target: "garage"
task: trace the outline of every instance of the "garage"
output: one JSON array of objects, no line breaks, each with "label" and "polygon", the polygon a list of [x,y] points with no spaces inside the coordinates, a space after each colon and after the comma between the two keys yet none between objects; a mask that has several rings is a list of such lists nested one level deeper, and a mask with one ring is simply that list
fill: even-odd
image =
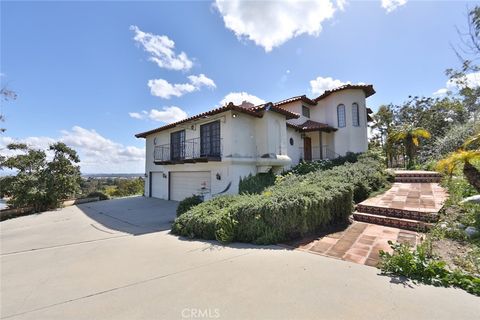
[{"label": "garage", "polygon": [[192,171],[188,172],[170,172],[170,200],[180,201],[195,194],[199,194],[203,193],[206,194],[210,193],[211,183],[211,175],[210,171]]},{"label": "garage", "polygon": [[167,197],[167,192],[166,194],[167,189],[166,182],[165,184],[166,179],[163,178],[163,172],[151,172],[151,176],[150,174],[151,179],[150,196],[155,198],[166,199]]}]

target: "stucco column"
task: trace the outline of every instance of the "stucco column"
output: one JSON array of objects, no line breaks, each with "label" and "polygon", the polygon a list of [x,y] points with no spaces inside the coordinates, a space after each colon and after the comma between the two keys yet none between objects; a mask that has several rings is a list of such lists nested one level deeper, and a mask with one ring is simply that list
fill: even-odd
[{"label": "stucco column", "polygon": [[322,159],[324,159],[323,152],[323,146],[322,135],[322,131],[319,131],[319,139],[320,155],[320,159],[324,160]]}]

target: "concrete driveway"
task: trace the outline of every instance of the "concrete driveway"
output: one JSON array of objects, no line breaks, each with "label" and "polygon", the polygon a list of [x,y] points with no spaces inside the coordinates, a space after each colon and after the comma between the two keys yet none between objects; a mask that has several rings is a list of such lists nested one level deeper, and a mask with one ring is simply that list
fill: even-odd
[{"label": "concrete driveway", "polygon": [[176,202],[140,198],[129,198],[87,204],[1,222],[1,319],[271,319],[477,319],[480,312],[480,299],[460,290],[415,285],[379,275],[377,269],[308,253],[286,249],[276,246],[261,247],[239,244],[221,246],[214,242],[190,241],[170,235],[167,229],[174,217]]}]

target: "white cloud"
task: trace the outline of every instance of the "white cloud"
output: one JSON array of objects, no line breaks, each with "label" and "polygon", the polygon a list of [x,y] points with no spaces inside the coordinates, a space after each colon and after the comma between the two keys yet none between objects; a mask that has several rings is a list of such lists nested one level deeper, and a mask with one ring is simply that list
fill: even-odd
[{"label": "white cloud", "polygon": [[465,87],[475,88],[480,86],[480,72],[475,72],[467,74],[466,73],[465,77],[461,78],[456,81],[448,80],[444,88],[440,88],[432,94],[438,96],[444,95],[450,92],[456,91]]},{"label": "white cloud", "polygon": [[256,96],[249,94],[245,92],[232,92],[228,94],[219,102],[220,106],[223,106],[231,102],[236,105],[238,105],[243,104],[241,103],[245,101],[255,104],[253,105],[257,105],[265,103],[265,100],[262,99]]},{"label": "white cloud", "polygon": [[11,151],[4,149],[8,143],[17,142],[25,143],[34,148],[46,150],[49,145],[57,141],[61,141],[73,148],[78,152],[81,161],[80,164],[82,173],[135,173],[144,171],[144,165],[145,149],[132,146],[125,146],[121,144],[104,137],[92,129],[86,129],[78,126],[74,126],[69,130],[63,130],[58,138],[46,137],[29,137],[21,139],[15,139],[11,137],[0,137],[0,150],[2,150],[2,154],[9,155],[13,154]]},{"label": "white cloud", "polygon": [[[333,17],[335,9],[332,1],[328,0],[306,1],[286,0],[282,1],[252,1],[230,0],[216,0],[216,7],[222,16],[226,27],[234,32],[239,39],[248,39],[261,46],[268,52],[274,48],[281,45],[290,39],[300,35],[305,34],[316,36],[322,31],[322,27],[321,23],[328,19]],[[341,9],[345,2],[341,1],[337,4]]]},{"label": "white cloud", "polygon": [[203,74],[197,75],[199,76],[192,75],[188,77],[190,83],[176,84],[170,84],[167,80],[163,79],[157,79],[149,80],[148,83],[152,95],[163,98],[168,99],[173,96],[179,97],[185,94],[200,90],[200,88],[204,86],[210,88],[215,88],[216,86],[213,80],[210,79]]},{"label": "white cloud", "polygon": [[439,89],[432,94],[435,96],[442,96],[447,94],[448,93],[448,89],[446,88],[442,88],[440,89]]},{"label": "white cloud", "polygon": [[405,5],[407,2],[407,0],[382,0],[381,3],[382,8],[383,8],[389,13],[395,10],[399,7]]},{"label": "white cloud", "polygon": [[188,117],[188,115],[185,111],[178,107],[175,106],[163,107],[162,110],[152,109],[148,112],[143,110],[141,113],[135,112],[129,113],[130,117],[138,119],[149,119],[160,122],[171,123],[179,121],[184,119]]},{"label": "white cloud", "polygon": [[344,10],[347,3],[347,0],[336,0],[336,4],[339,9],[343,11]]},{"label": "white cloud", "polygon": [[193,62],[188,58],[187,54],[183,52],[176,54],[174,50],[175,46],[175,42],[164,35],[157,35],[141,31],[137,26],[131,26],[130,30],[134,31],[135,35],[133,39],[142,46],[144,50],[150,54],[149,60],[156,63],[161,68],[176,70],[188,70],[193,66]]},{"label": "white cloud", "polygon": [[130,111],[129,116],[136,119],[143,119],[143,118],[142,114],[135,112],[131,112]]},{"label": "white cloud", "polygon": [[150,119],[157,121],[168,123],[176,122],[184,119],[188,117],[188,115],[185,111],[178,107],[174,106],[169,106],[171,107],[165,107],[160,110],[155,109],[151,109],[148,115]]},{"label": "white cloud", "polygon": [[203,74],[201,74],[197,76],[196,75],[192,75],[188,76],[188,78],[193,86],[198,87],[205,86],[211,88],[216,88],[216,85],[212,79],[210,79]]},{"label": "white cloud", "polygon": [[[321,95],[324,91],[334,89],[347,84],[352,84],[350,81],[344,82],[340,80],[331,78],[332,77],[320,77],[320,76],[315,79],[310,81],[311,91],[314,95],[315,94]],[[362,85],[366,83],[360,82],[356,84]]]}]

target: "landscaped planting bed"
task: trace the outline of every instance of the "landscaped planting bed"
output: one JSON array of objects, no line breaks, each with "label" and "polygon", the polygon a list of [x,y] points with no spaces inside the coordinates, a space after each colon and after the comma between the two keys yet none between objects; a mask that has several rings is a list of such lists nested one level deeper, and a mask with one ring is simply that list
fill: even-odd
[{"label": "landscaped planting bed", "polygon": [[313,172],[302,176],[291,174],[280,178],[275,185],[268,188],[261,194],[248,194],[233,196],[221,196],[197,205],[176,219],[172,228],[172,232],[178,235],[195,238],[210,239],[216,239],[222,242],[240,241],[261,244],[272,244],[293,239],[321,229],[329,225],[345,223],[352,212],[354,200],[358,202],[365,199],[369,193],[381,188],[386,182],[386,174],[380,161],[366,157],[361,157],[357,163],[353,164],[348,163],[330,170]]}]

